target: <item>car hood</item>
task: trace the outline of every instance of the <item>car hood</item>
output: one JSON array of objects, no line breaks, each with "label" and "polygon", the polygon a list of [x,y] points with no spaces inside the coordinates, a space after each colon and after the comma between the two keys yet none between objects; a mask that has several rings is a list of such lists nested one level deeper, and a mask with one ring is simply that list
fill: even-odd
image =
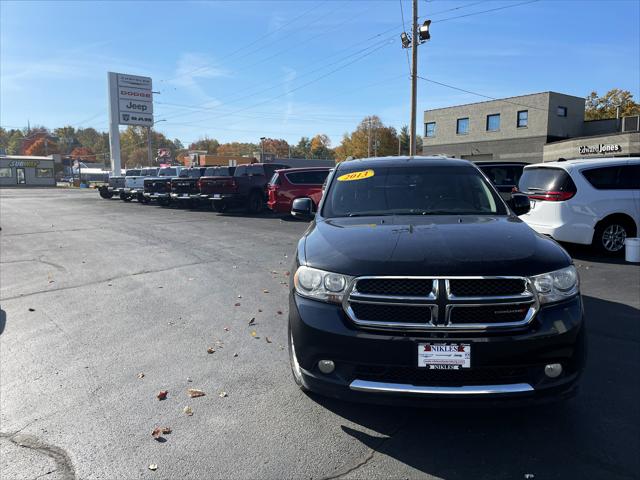
[{"label": "car hood", "polygon": [[391,216],[329,219],[313,222],[300,243],[298,256],[301,264],[349,275],[533,275],[562,268],[571,264],[571,258],[556,242],[535,232],[517,217],[497,216]]}]

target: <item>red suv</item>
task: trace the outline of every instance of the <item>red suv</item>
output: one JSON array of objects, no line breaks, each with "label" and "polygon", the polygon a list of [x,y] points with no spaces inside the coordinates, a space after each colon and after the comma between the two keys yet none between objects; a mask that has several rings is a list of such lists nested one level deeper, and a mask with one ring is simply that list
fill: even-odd
[{"label": "red suv", "polygon": [[311,198],[316,209],[321,199],[323,185],[331,169],[324,167],[311,167],[309,168],[296,168],[276,170],[267,187],[268,197],[267,205],[269,209],[276,213],[290,213],[293,200],[297,198]]}]

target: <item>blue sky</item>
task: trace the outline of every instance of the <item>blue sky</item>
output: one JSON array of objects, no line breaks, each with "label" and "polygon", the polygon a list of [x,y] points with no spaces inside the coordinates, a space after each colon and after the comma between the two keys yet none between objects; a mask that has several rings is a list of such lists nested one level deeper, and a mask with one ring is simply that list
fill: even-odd
[{"label": "blue sky", "polygon": [[[152,76],[154,84],[156,120],[167,119],[155,127],[166,135],[188,143],[206,135],[221,141],[257,141],[262,135],[297,142],[301,135],[328,134],[334,145],[366,115],[378,114],[385,123],[397,128],[408,123],[410,86],[406,52],[400,48],[399,33],[403,30],[399,1],[281,1],[177,2],[171,1],[37,2],[1,0],[0,7],[0,124],[5,127],[24,127],[28,122],[52,128],[68,124],[107,130],[106,71]],[[640,1],[580,1],[544,0],[518,6],[522,1],[419,1],[420,16],[432,18],[432,40],[419,48],[419,75],[495,98],[550,90],[582,96],[593,90],[603,93],[612,87],[627,89],[640,99]],[[480,97],[419,81],[418,122],[424,109],[481,101]],[[405,20],[411,19],[411,1],[403,0]],[[516,6],[483,14],[474,13],[511,5]]]}]

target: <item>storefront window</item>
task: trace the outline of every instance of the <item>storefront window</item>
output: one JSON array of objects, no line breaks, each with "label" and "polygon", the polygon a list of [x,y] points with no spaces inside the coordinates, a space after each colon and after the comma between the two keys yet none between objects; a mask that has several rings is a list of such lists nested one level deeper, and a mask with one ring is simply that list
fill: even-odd
[{"label": "storefront window", "polygon": [[36,177],[39,178],[52,178],[53,176],[53,169],[49,168],[36,168]]},{"label": "storefront window", "polygon": [[0,177],[13,177],[11,168],[5,167],[1,168],[0,169]]}]

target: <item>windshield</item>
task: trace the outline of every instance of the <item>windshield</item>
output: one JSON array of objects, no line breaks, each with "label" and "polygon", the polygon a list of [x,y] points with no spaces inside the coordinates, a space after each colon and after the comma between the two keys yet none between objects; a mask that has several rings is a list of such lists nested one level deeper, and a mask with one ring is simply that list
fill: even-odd
[{"label": "windshield", "polygon": [[505,205],[480,173],[474,167],[432,166],[404,166],[367,169],[345,169],[337,171],[327,193],[322,215],[329,218],[334,217],[378,215],[504,215],[508,213]]},{"label": "windshield", "polygon": [[140,170],[127,170],[125,175],[128,176],[136,176],[140,175]]},{"label": "windshield", "polygon": [[161,168],[158,173],[158,176],[176,176],[176,168]]},{"label": "windshield", "polygon": [[142,176],[156,176],[158,171],[157,169],[146,169],[142,171]]}]

